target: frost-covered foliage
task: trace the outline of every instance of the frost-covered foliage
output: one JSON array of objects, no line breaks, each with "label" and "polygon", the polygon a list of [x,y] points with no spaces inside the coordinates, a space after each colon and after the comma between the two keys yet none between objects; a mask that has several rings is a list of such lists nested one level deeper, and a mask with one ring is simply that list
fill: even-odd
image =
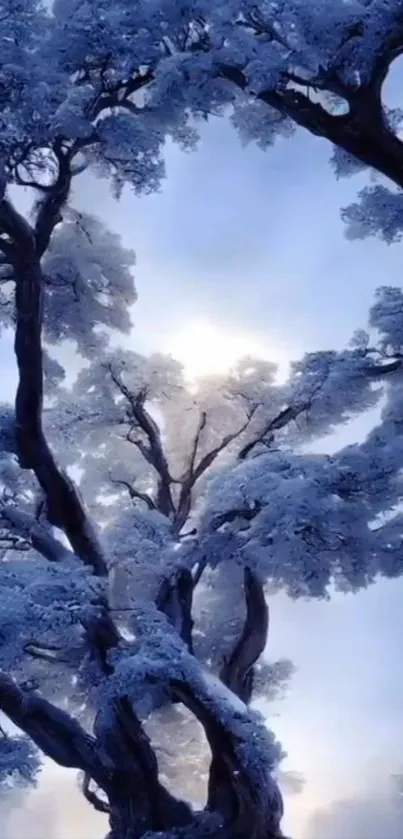
[{"label": "frost-covered foliage", "polygon": [[9,791],[19,785],[31,784],[35,783],[40,766],[41,760],[39,753],[29,738],[24,736],[10,736],[0,729],[0,803],[2,794]]},{"label": "frost-covered foliage", "polygon": [[106,330],[112,330],[127,333],[131,330],[130,308],[136,300],[133,273],[135,258],[134,251],[123,250],[118,236],[107,229],[96,217],[71,211],[65,214],[63,224],[56,230],[43,264],[46,286],[46,312],[44,322],[44,339],[53,344],[66,340],[75,341],[81,354],[92,357],[107,343]]},{"label": "frost-covered foliage", "polygon": [[[90,357],[106,348],[111,331],[129,334],[131,327],[131,307],[136,300],[133,269],[135,264],[135,252],[122,248],[119,236],[113,233],[95,216],[69,209],[64,212],[63,223],[57,227],[43,261],[46,302],[43,325],[45,346],[46,380],[49,394],[64,379],[64,369],[53,356],[52,347],[67,342],[71,343],[82,357]],[[3,295],[7,304],[2,313],[4,324],[12,328],[14,317],[12,300],[15,278],[9,269],[3,282]]]},{"label": "frost-covered foliage", "polygon": [[[120,0],[111,5],[105,0],[87,2],[64,0],[42,5],[41,0],[25,0],[17,5],[9,0],[1,4],[2,33],[1,108],[2,114],[1,149],[8,176],[17,183],[45,184],[60,171],[60,159],[68,157],[69,178],[88,166],[111,181],[118,194],[126,182],[138,193],[157,190],[164,173],[163,148],[166,136],[186,147],[194,146],[198,118],[232,111],[233,122],[243,139],[255,141],[265,149],[279,136],[289,136],[296,123],[336,145],[335,165],[337,174],[351,174],[356,168],[372,166],[402,188],[401,151],[398,133],[401,115],[378,96],[393,61],[401,54],[403,40],[400,4],[395,0],[321,0],[291,0],[281,3],[270,0],[230,0],[214,4],[205,0],[128,3]],[[380,196],[378,186],[370,195],[376,214]],[[341,106],[347,116],[342,127],[337,119]]]}]

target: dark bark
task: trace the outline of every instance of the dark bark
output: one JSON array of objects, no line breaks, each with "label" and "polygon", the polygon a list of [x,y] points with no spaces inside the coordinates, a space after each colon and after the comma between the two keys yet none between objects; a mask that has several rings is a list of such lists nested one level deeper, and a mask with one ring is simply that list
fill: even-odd
[{"label": "dark bark", "polygon": [[43,491],[46,501],[49,522],[64,531],[75,554],[99,576],[107,576],[107,566],[100,544],[78,492],[70,478],[58,466],[46,439],[42,425],[43,391],[42,323],[43,311],[43,279],[40,261],[41,252],[46,247],[66,196],[67,185],[63,179],[61,193],[50,192],[40,209],[35,230],[31,227],[7,199],[0,202],[0,224],[8,237],[7,248],[13,267],[15,283],[15,308],[16,322],[14,346],[19,377],[15,403],[15,424],[17,451],[21,467],[33,471]]},{"label": "dark bark", "polygon": [[[267,89],[252,95],[312,134],[328,140],[358,160],[382,174],[399,187],[403,188],[403,144],[390,127],[383,108],[381,98],[382,87],[391,64],[403,50],[403,34],[401,23],[394,35],[390,34],[379,49],[378,59],[374,62],[372,75],[367,84],[356,89],[347,87],[341,80],[336,67],[323,72],[322,77],[301,80],[300,84],[312,89],[336,94],[345,99],[349,112],[342,115],[331,114],[318,102],[312,101],[308,95],[290,86],[279,89]],[[242,67],[223,65],[219,71],[220,76],[243,90],[247,89],[247,79]]]},{"label": "dark bark", "polygon": [[[167,680],[166,691],[167,701],[183,703],[194,713],[204,728],[212,753],[207,810],[200,813],[193,812],[189,806],[171,796],[159,780],[157,762],[150,742],[127,696],[115,701],[104,717],[103,707],[94,725],[101,755],[107,755],[108,766],[113,765],[107,785],[102,787],[108,799],[107,805],[89,791],[92,775],[87,772],[84,785],[85,794],[95,807],[110,814],[111,831],[110,839],[139,839],[149,832],[173,830],[175,836],[191,839],[199,835],[222,839],[273,839],[281,835],[282,798],[267,769],[267,780],[258,787],[247,766],[242,764],[236,730],[228,723],[223,722],[211,706],[211,698],[221,701],[214,688],[206,687],[206,695],[198,694],[184,676],[182,680]],[[245,569],[246,618],[242,633],[220,675],[224,684],[247,705],[251,698],[253,683],[253,668],[267,641],[268,613],[261,583],[250,570]],[[157,607],[165,613],[173,627],[181,636],[189,652],[193,656],[191,604],[194,584],[190,574],[183,570],[161,587],[157,600]],[[112,676],[113,668],[108,657],[111,650],[124,643],[107,610],[107,604],[101,605],[101,615],[86,627],[88,643],[105,677]]]},{"label": "dark bark", "polygon": [[[183,702],[195,715],[204,728],[212,753],[207,808],[197,813],[188,805],[172,796],[160,781],[155,753],[129,698],[124,696],[103,700],[95,721],[93,734],[89,734],[71,717],[35,693],[23,691],[8,677],[0,673],[0,708],[18,728],[27,734],[46,755],[62,766],[81,770],[84,774],[84,794],[97,809],[108,814],[111,828],[110,839],[138,839],[164,831],[185,839],[208,835],[213,839],[273,839],[281,835],[282,800],[276,785],[270,775],[272,765],[262,763],[260,749],[254,754],[255,744],[252,737],[254,722],[248,718],[244,728],[244,714],[232,709],[231,693],[226,713],[222,712],[222,698],[220,689],[204,681],[203,674],[193,685],[194,667],[186,674],[187,664],[185,658],[176,678],[166,677],[165,688],[174,701]],[[118,637],[101,623],[92,637],[103,651],[116,643]],[[92,781],[104,792],[105,801],[91,790]],[[262,725],[255,736],[266,737]],[[111,672],[109,666],[101,665],[106,676]],[[253,587],[252,577],[248,577],[249,585]]]},{"label": "dark bark", "polygon": [[42,752],[62,767],[79,769],[91,775],[102,788],[107,782],[107,774],[98,755],[96,741],[70,716],[41,697],[37,694],[24,692],[6,675],[0,672],[0,710],[22,731],[29,736]]},{"label": "dark bark", "polygon": [[166,615],[184,642],[189,652],[193,654],[193,645],[192,632],[193,628],[192,609],[194,586],[194,581],[190,572],[186,569],[179,569],[171,579],[164,580],[161,585],[156,600],[157,608]]},{"label": "dark bark", "polygon": [[[120,392],[125,397],[127,404],[128,420],[131,427],[126,439],[136,446],[144,458],[153,468],[157,475],[157,496],[154,507],[163,515],[171,520],[175,513],[175,507],[172,495],[172,487],[173,481],[163,446],[159,427],[145,407],[147,394],[142,391],[137,394],[133,394],[110,364],[108,368],[112,380]],[[138,429],[143,433],[145,440],[135,435]]]},{"label": "dark bark", "polygon": [[257,434],[249,441],[244,445],[238,453],[238,460],[245,460],[260,443],[268,446],[274,441],[274,432],[284,428],[291,422],[295,420],[305,411],[310,407],[310,403],[304,403],[285,407],[274,419],[269,420]]},{"label": "dark bark", "polygon": [[32,515],[23,510],[19,509],[17,505],[5,504],[0,506],[0,522],[4,520],[11,532],[15,532],[36,550],[46,559],[51,562],[61,562],[74,559],[74,554],[53,536],[53,534],[40,522]]},{"label": "dark bark", "polygon": [[15,406],[16,436],[19,461],[22,468],[33,470],[46,498],[49,523],[64,531],[75,554],[86,564],[92,567],[97,575],[104,576],[108,572],[102,550],[79,495],[71,479],[58,467],[45,436],[42,425],[43,389],[43,365],[41,341],[42,315],[42,274],[39,261],[34,251],[28,252],[19,252],[15,262],[16,291],[15,295],[16,311],[15,351],[19,375]]},{"label": "dark bark", "polygon": [[242,633],[231,654],[225,662],[220,673],[220,677],[224,684],[247,705],[251,701],[253,689],[253,670],[254,666],[264,651],[267,641],[269,622],[269,615],[262,584],[258,578],[246,567],[244,574],[244,585],[246,604],[246,617]]}]

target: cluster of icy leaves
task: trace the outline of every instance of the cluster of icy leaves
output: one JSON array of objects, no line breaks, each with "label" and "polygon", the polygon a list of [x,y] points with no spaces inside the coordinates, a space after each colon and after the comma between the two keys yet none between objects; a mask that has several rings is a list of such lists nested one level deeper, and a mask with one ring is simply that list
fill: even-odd
[{"label": "cluster of icy leaves", "polygon": [[54,62],[46,65],[45,54],[50,32],[49,20],[43,9],[42,3],[37,0],[25,0],[17,4],[12,0],[5,0],[1,7],[1,31],[0,38],[2,61],[0,73],[0,149],[3,160],[8,158],[10,154],[18,156],[19,151],[23,154],[25,148],[30,144],[46,148],[49,142],[49,128],[55,105],[63,94],[63,83]]},{"label": "cluster of icy leaves", "polygon": [[142,598],[155,598],[162,579],[169,577],[178,564],[178,556],[172,536],[170,522],[156,511],[140,510],[131,505],[105,532],[105,542],[111,562],[110,593],[114,608],[119,609],[128,608],[140,592]]},{"label": "cluster of icy leaves", "polygon": [[56,230],[43,263],[46,285],[46,302],[44,322],[44,336],[46,341],[53,344],[66,340],[74,341],[81,354],[92,357],[106,345],[105,330],[118,330],[124,333],[129,332],[131,327],[130,308],[136,299],[133,272],[135,261],[134,252],[123,248],[119,237],[106,228],[96,217],[81,213],[70,211],[64,214],[64,221]]},{"label": "cluster of icy leaves", "polygon": [[[402,494],[403,439],[402,424],[403,391],[400,374],[394,374],[387,392],[387,399],[380,423],[369,435],[364,443],[349,446],[332,456],[314,455],[301,455],[287,451],[273,451],[225,470],[212,481],[201,528],[202,537],[198,548],[215,563],[219,556],[220,539],[224,549],[226,537],[231,536],[233,554],[258,567],[265,577],[286,589],[292,595],[324,596],[331,582],[342,588],[356,589],[366,585],[378,574],[394,575],[399,573],[399,554],[401,543],[401,514],[398,507]],[[238,520],[232,522],[229,533],[214,533],[214,522],[230,517],[233,510],[239,510]],[[256,513],[249,523],[245,514],[254,509]]]},{"label": "cluster of icy leaves", "polygon": [[401,191],[393,191],[379,184],[373,187],[365,187],[359,194],[358,200],[343,210],[342,214],[343,220],[348,224],[348,237],[353,239],[376,235],[383,239],[389,244],[400,240],[402,236],[403,224],[403,201]]},{"label": "cluster of icy leaves", "polygon": [[299,361],[291,363],[289,380],[284,385],[284,404],[302,409],[295,422],[287,425],[284,432],[276,435],[276,443],[295,448],[322,436],[328,435],[353,418],[375,406],[379,401],[381,394],[380,386],[376,385],[369,374],[374,363],[365,346],[351,347],[343,351],[326,351],[307,353]]},{"label": "cluster of icy leaves", "polygon": [[[295,596],[303,595],[320,596],[324,594],[334,573],[339,569],[352,587],[365,585],[367,564],[361,552],[368,546],[368,527],[363,504],[342,501],[331,484],[327,470],[327,460],[322,457],[290,455],[283,453],[274,453],[257,457],[218,476],[210,488],[214,496],[208,500],[207,515],[210,519],[203,522],[203,550],[208,552],[210,540],[215,554],[217,536],[214,532],[214,520],[239,508],[238,553],[249,563],[257,565],[266,578],[284,587]],[[260,509],[250,525],[245,529],[243,511],[253,510],[257,504]]]},{"label": "cluster of icy leaves", "polygon": [[0,731],[0,796],[21,784],[24,786],[28,783],[35,783],[40,767],[41,761],[39,753],[31,740],[24,736],[16,736]]},{"label": "cluster of icy leaves", "polygon": [[[29,554],[18,558],[3,560],[0,566],[0,584],[1,594],[0,611],[1,641],[0,648],[2,668],[25,680],[28,674],[34,679],[44,668],[38,659],[29,656],[26,651],[29,646],[58,650],[64,663],[82,646],[82,621],[87,618],[91,602],[98,601],[103,592],[103,584],[92,577],[82,565],[75,561],[53,564]],[[56,689],[60,673],[56,663],[48,667],[49,686],[55,676],[56,684],[51,687]]]},{"label": "cluster of icy leaves", "polygon": [[381,337],[381,344],[383,351],[392,355],[401,353],[403,348],[403,293],[401,288],[393,287],[382,287],[377,291],[375,302],[371,309],[370,318],[370,324],[373,328],[377,329]]}]

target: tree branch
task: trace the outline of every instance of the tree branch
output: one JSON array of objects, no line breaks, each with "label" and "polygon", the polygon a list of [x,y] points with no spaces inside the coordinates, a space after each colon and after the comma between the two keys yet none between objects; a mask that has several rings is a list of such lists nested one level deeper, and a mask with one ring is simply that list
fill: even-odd
[{"label": "tree branch", "polygon": [[43,557],[52,562],[62,562],[68,560],[74,559],[75,555],[53,536],[44,526],[39,523],[35,517],[13,505],[8,505],[0,504],[0,519],[4,520],[10,527],[31,544],[33,548],[39,552]]},{"label": "tree branch", "polygon": [[[320,103],[313,101],[300,90],[285,87],[281,90],[269,89],[257,92],[250,91],[250,96],[263,102],[315,136],[325,138],[363,163],[383,174],[399,187],[403,188],[403,145],[399,138],[391,131],[384,116],[378,96],[373,83],[366,88],[348,92],[348,101],[350,105],[350,113],[341,115],[329,113]],[[248,92],[248,82],[242,67],[221,65],[217,74],[243,91]]]},{"label": "tree branch", "polygon": [[45,646],[34,642],[26,643],[23,649],[24,652],[34,658],[46,661],[52,663],[62,663],[69,664],[69,658],[63,655],[63,651],[58,647],[50,645]]},{"label": "tree branch", "polygon": [[269,622],[269,615],[262,584],[249,568],[245,568],[244,575],[244,587],[246,603],[246,617],[242,633],[231,654],[224,664],[220,673],[221,681],[247,705],[251,700],[253,688],[253,668],[266,647]]},{"label": "tree branch", "polygon": [[230,524],[238,519],[243,519],[246,521],[252,521],[262,510],[261,502],[255,501],[251,505],[243,508],[236,508],[227,511],[214,517],[211,524],[213,531],[218,530],[226,524]]},{"label": "tree branch", "polygon": [[230,692],[226,711],[223,706],[223,697],[207,686],[205,691],[194,687],[185,678],[169,682],[170,692],[193,712],[203,727],[212,753],[209,778],[207,810],[220,815],[220,828],[214,836],[227,836],[254,839],[278,839],[281,835],[280,824],[283,813],[282,798],[276,783],[270,775],[269,748],[265,756],[265,735],[255,719],[250,727],[247,708],[243,714],[240,710],[231,712],[231,696]]},{"label": "tree branch", "polygon": [[126,836],[128,831],[134,836],[142,837],[149,831],[167,830],[193,823],[193,814],[190,807],[172,796],[159,781],[157,760],[149,739],[134,711],[128,698],[124,696],[113,701],[107,710],[106,717],[101,711],[95,722],[95,730],[103,752],[108,757],[108,763],[114,766],[108,786],[108,795],[110,803],[110,819],[113,836]]},{"label": "tree branch", "polygon": [[148,441],[148,446],[141,441],[130,439],[141,452],[143,456],[153,467],[157,473],[158,479],[157,497],[155,505],[161,514],[171,519],[175,513],[175,507],[172,496],[171,487],[173,481],[163,447],[159,428],[145,407],[146,394],[143,390],[139,394],[134,395],[114,370],[110,363],[107,368],[115,385],[128,402],[131,419],[139,426]]},{"label": "tree branch", "polygon": [[39,209],[36,220],[34,232],[35,236],[35,244],[37,255],[41,258],[48,248],[52,234],[56,225],[62,221],[62,211],[67,201],[70,190],[72,177],[71,166],[71,152],[67,153],[62,151],[62,144],[60,140],[55,143],[54,151],[58,164],[58,175],[52,187],[47,191],[45,196],[39,205]]},{"label": "tree branch", "polygon": [[144,492],[137,490],[130,482],[123,479],[117,479],[112,477],[111,471],[110,470],[109,475],[112,484],[117,485],[124,486],[127,490],[131,499],[134,500],[140,500],[144,502],[149,510],[155,510],[156,506],[154,501],[151,496]]},{"label": "tree branch", "polygon": [[[16,285],[15,296],[16,326],[14,346],[19,375],[15,404],[16,441],[20,465],[24,468],[33,470],[46,498],[50,523],[64,530],[76,555],[99,575],[107,575],[107,566],[95,532],[90,522],[76,488],[71,480],[57,465],[44,434],[42,424],[43,392],[43,364],[41,338],[42,334],[43,280],[37,248],[38,231],[34,232],[8,200],[0,202],[0,222],[12,241],[13,263]],[[44,219],[40,226],[43,236],[45,229],[49,232],[49,226]]]},{"label": "tree branch", "polygon": [[91,788],[91,776],[87,773],[85,773],[83,778],[82,787],[81,787],[83,794],[86,799],[94,808],[98,812],[106,814],[111,814],[111,809],[109,804],[101,799]]},{"label": "tree branch", "polygon": [[397,358],[397,359],[392,361],[374,365],[375,366],[369,366],[366,371],[366,375],[370,378],[376,379],[395,372],[402,369],[403,363],[402,359]]},{"label": "tree branch", "polygon": [[0,710],[6,714],[10,721],[31,738],[42,752],[61,766],[69,768],[75,768],[89,773],[100,786],[104,786],[106,781],[105,772],[98,757],[96,743],[94,739],[80,726],[76,720],[37,694],[21,690],[10,677],[0,672]]},{"label": "tree branch", "polygon": [[201,414],[198,430],[197,430],[191,452],[188,469],[184,477],[180,480],[181,487],[177,507],[177,511],[174,520],[174,528],[176,535],[180,532],[186,521],[190,512],[192,503],[192,491],[196,483],[224,450],[247,429],[257,408],[255,406],[249,413],[247,420],[241,427],[234,432],[224,437],[218,445],[201,458],[196,467],[196,458],[201,434],[206,425],[207,417],[205,413]]},{"label": "tree branch", "polygon": [[256,436],[242,447],[237,456],[239,460],[245,460],[247,457],[259,443],[271,443],[274,438],[267,439],[268,435],[271,435],[274,431],[279,430],[287,426],[290,422],[294,420],[310,406],[310,403],[305,402],[298,405],[288,407],[282,410],[274,419],[270,420]]},{"label": "tree branch", "polygon": [[130,97],[137,93],[154,79],[154,70],[150,67],[144,73],[135,75],[125,83],[120,82],[116,85],[111,87],[102,83],[100,92],[90,107],[88,116],[95,121],[106,111],[116,108],[122,108],[130,110],[136,108],[136,112],[142,109],[137,109]]},{"label": "tree branch", "polygon": [[178,569],[171,579],[167,579],[163,580],[156,598],[156,604],[158,609],[166,615],[184,642],[189,652],[194,654],[193,645],[192,632],[194,623],[192,617],[193,594],[195,586],[195,582],[190,571],[186,569]]},{"label": "tree branch", "polygon": [[188,475],[192,476],[194,472],[196,458],[199,446],[201,435],[205,428],[207,424],[207,413],[203,410],[200,415],[199,422],[196,433],[194,439],[189,459],[189,463],[187,471]]}]

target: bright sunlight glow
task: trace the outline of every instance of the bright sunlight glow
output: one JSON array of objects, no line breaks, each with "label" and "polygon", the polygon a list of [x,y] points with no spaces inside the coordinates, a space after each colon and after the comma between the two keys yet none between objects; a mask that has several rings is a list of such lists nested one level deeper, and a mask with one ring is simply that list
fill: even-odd
[{"label": "bright sunlight glow", "polygon": [[196,318],[187,323],[171,337],[164,350],[183,364],[186,377],[189,381],[194,381],[203,376],[224,374],[230,370],[239,359],[248,356],[269,360],[278,365],[280,374],[283,374],[289,360],[284,352],[277,348],[269,347],[251,335],[237,333],[233,331],[223,331],[204,318]]}]

